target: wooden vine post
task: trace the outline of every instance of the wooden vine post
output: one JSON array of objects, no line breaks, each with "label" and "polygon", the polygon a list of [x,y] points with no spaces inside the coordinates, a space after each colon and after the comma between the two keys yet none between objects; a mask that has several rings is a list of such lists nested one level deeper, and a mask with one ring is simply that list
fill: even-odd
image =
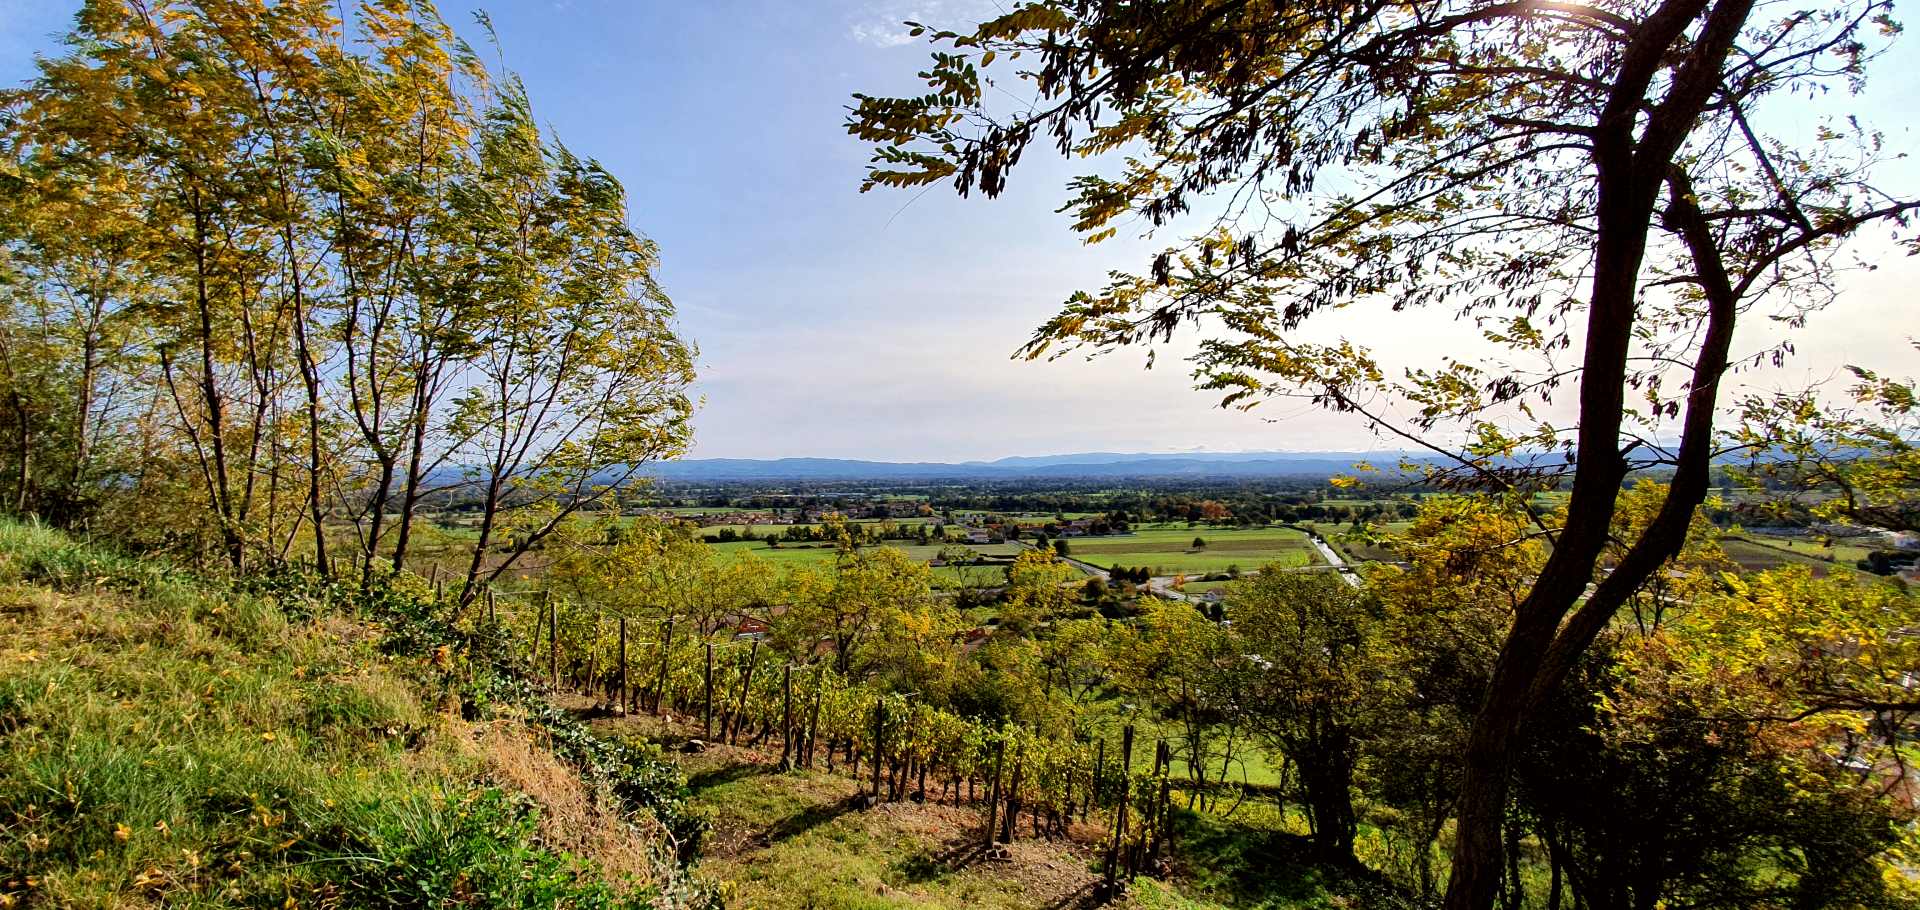
[{"label": "wooden vine post", "polygon": [[1007,789],[1005,799],[1005,810],[1002,820],[1001,843],[1012,843],[1018,815],[1021,809],[1020,790],[1023,778],[1024,764],[1024,750],[1016,749],[1011,777]]},{"label": "wooden vine post", "polygon": [[794,766],[794,729],[792,721],[792,664],[788,663],[783,667],[782,684],[783,709],[782,714],[782,751],[779,766],[782,771],[791,771]]},{"label": "wooden vine post", "polygon": [[746,707],[752,679],[755,669],[760,641],[756,638],[752,642],[748,661],[743,671],[740,688],[734,713],[729,723],[722,724],[726,727],[726,740],[731,745],[738,736],[746,714]]},{"label": "wooden vine post", "polygon": [[559,685],[559,658],[557,608],[557,604],[553,602],[549,592],[543,592],[543,599],[547,604],[549,652],[549,673],[550,683],[553,688],[558,689]]},{"label": "wooden vine post", "polygon": [[813,696],[806,737],[805,767],[811,770],[814,766],[814,759],[817,743],[818,724],[824,686],[825,665],[821,665],[816,668]]},{"label": "wooden vine post", "polygon": [[545,624],[545,600],[543,599],[536,610],[533,620],[532,633],[530,637],[531,644],[529,656],[529,664],[536,667],[541,651],[540,645],[542,628]]},{"label": "wooden vine post", "polygon": [[1139,859],[1132,865],[1136,873],[1143,867],[1150,868],[1157,856],[1158,846],[1165,823],[1164,807],[1167,778],[1170,772],[1170,750],[1167,742],[1163,739],[1156,742],[1154,767],[1149,779],[1150,785],[1158,781],[1158,792],[1148,791],[1149,802],[1142,823],[1142,832],[1145,838],[1136,848]]},{"label": "wooden vine post", "polygon": [[705,645],[704,698],[704,720],[703,731],[705,739],[711,739],[713,732],[714,701],[713,694],[713,644],[709,641]]},{"label": "wooden vine post", "polygon": [[619,620],[618,626],[619,648],[618,688],[617,697],[620,713],[628,713],[631,705],[629,698],[628,647],[627,620],[623,615]]},{"label": "wooden vine post", "polygon": [[669,665],[675,622],[671,617],[665,622],[664,639],[661,656],[658,679],[653,698],[652,710],[656,715],[660,712],[665,690],[669,679]]},{"label": "wooden vine post", "polygon": [[1160,747],[1161,757],[1160,788],[1153,841],[1150,852],[1150,863],[1157,864],[1162,852],[1171,842],[1170,808],[1171,804],[1171,763],[1172,753],[1170,744],[1162,740]]},{"label": "wooden vine post", "polygon": [[884,751],[884,742],[886,719],[886,712],[883,698],[876,698],[874,718],[874,739],[872,752],[873,798],[876,803],[883,797],[881,792]]},{"label": "wooden vine post", "polygon": [[990,849],[995,842],[998,808],[1001,789],[1001,779],[1003,766],[1005,739],[1001,738],[995,740],[993,774],[988,803],[989,812],[985,829],[985,847]]},{"label": "wooden vine post", "polygon": [[1118,866],[1127,823],[1130,782],[1131,754],[1135,728],[1130,724],[1123,727],[1122,770],[1112,835],[1104,865],[1102,895],[1104,899],[1111,900],[1118,895]]}]

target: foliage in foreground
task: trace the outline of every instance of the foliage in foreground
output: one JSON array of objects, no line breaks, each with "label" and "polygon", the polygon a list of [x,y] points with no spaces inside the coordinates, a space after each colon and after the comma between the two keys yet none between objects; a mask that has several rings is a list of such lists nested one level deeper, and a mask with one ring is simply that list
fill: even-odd
[{"label": "foliage in foreground", "polygon": [[[378,624],[318,611],[312,621],[291,620],[290,597],[201,587],[154,563],[121,558],[40,528],[0,524],[0,623],[6,627],[0,665],[0,903],[103,905],[135,899],[215,906],[320,903],[344,906],[641,907],[706,906],[712,898],[663,854],[647,880],[610,881],[588,861],[553,848],[538,834],[539,811],[529,798],[492,784],[448,709],[461,703],[459,677],[476,675],[464,656],[440,646],[410,653]],[[600,774],[621,798],[616,773]]]}]

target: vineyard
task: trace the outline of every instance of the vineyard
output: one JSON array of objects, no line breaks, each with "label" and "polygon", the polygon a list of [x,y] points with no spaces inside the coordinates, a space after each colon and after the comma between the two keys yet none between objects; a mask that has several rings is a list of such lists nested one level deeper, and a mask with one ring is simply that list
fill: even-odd
[{"label": "vineyard", "polygon": [[[993,725],[850,679],[822,661],[776,664],[757,635],[676,635],[673,623],[650,624],[644,636],[633,622],[539,595],[520,599],[486,597],[491,633],[524,646],[531,665],[543,667],[551,685],[590,698],[600,713],[676,714],[697,722],[705,741],[777,751],[780,770],[821,769],[860,781],[862,805],[912,800],[975,808],[986,817],[978,836],[984,851],[1012,842],[1024,829],[1031,837],[1064,838],[1075,821],[1104,830],[1101,900],[1116,896],[1132,876],[1158,867],[1171,846],[1169,812],[1175,793],[1194,789],[1194,782],[1178,775],[1171,740],[1145,741],[1130,723],[1114,731],[1057,734],[1014,724]],[[1197,797],[1217,801],[1219,785]]]}]

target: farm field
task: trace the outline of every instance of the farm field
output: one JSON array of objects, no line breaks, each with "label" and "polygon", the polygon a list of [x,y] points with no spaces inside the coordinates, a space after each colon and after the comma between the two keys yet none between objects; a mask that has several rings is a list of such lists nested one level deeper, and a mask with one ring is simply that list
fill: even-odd
[{"label": "farm field", "polygon": [[[1069,539],[1070,556],[1098,566],[1149,566],[1155,575],[1198,574],[1225,571],[1234,566],[1248,572],[1270,563],[1292,566],[1313,565],[1317,560],[1305,533],[1288,528],[1261,528],[1242,530],[1179,527],[1144,527],[1129,535]],[[1192,549],[1191,544],[1197,536],[1208,544],[1201,550]]]},{"label": "farm field", "polygon": [[[763,523],[750,525],[735,523],[721,523],[701,526],[698,530],[701,535],[715,534],[725,529],[731,529],[737,533],[763,536],[768,533],[784,533],[789,527],[801,527],[815,530],[822,526],[818,523],[783,524]],[[898,526],[913,526],[932,523],[937,519],[925,517],[904,517],[884,520]],[[851,525],[876,525],[883,522],[878,519],[856,519],[846,522]]]},{"label": "farm field", "polygon": [[[1805,541],[1769,540],[1757,541],[1746,537],[1727,535],[1718,541],[1726,554],[1745,571],[1757,572],[1785,565],[1807,565],[1817,577],[1833,573],[1865,575],[1854,568],[1854,562],[1866,555],[1866,549],[1858,547],[1825,548]],[[1843,556],[1838,554],[1857,551],[1858,555]]]},{"label": "farm field", "polygon": [[1866,558],[1873,551],[1873,547],[1851,544],[1837,543],[1829,546],[1818,541],[1749,533],[1745,538],[1757,545],[1775,547],[1817,559],[1851,565]]},{"label": "farm field", "polygon": [[[1374,542],[1348,536],[1344,531],[1330,529],[1321,531],[1331,547],[1348,561],[1356,563],[1387,561],[1397,561],[1402,557],[1384,542]],[[1392,535],[1404,534],[1413,524],[1409,521],[1392,521],[1375,524],[1380,531]]]},{"label": "farm field", "polygon": [[[724,559],[736,559],[746,555],[765,560],[779,567],[830,564],[837,557],[835,546],[822,544],[783,544],[777,548],[767,546],[764,542],[743,541],[710,545]],[[996,565],[977,566],[946,566],[933,568],[935,579],[950,584],[996,584],[1005,576],[1003,567]],[[1017,544],[982,544],[967,547],[981,555],[1010,558],[1017,555],[1023,548]],[[923,563],[936,557],[943,546],[908,546],[892,545],[913,560]]]},{"label": "farm field", "polygon": [[1233,582],[1225,580],[1217,580],[1213,581],[1195,581],[1186,583],[1178,589],[1182,592],[1188,594],[1200,594],[1222,590]]}]

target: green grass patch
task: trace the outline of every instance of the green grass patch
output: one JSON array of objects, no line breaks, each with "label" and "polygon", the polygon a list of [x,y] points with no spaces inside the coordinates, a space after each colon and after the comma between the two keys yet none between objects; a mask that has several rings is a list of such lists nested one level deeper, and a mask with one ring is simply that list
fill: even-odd
[{"label": "green grass patch", "polygon": [[297,597],[252,593],[199,581],[162,563],[127,558],[40,528],[0,522],[0,895],[29,906],[282,906],[417,907],[455,902],[480,907],[581,907],[700,906],[707,898],[665,860],[655,882],[611,881],[588,860],[548,848],[537,832],[541,811],[531,798],[492,783],[470,741],[457,734],[463,656],[392,647],[416,640],[381,622],[344,615]]},{"label": "green grass patch", "polygon": [[[1305,566],[1318,561],[1305,534],[1291,528],[1224,529],[1177,527],[1148,527],[1127,535],[1069,538],[1070,556],[1100,566],[1149,566],[1156,575],[1214,573],[1234,567],[1251,572],[1264,565]],[[1206,546],[1197,549],[1191,545],[1196,537],[1203,539]]]},{"label": "green grass patch", "polygon": [[1742,569],[1749,572],[1759,572],[1787,565],[1806,565],[1817,576],[1839,573],[1844,576],[1868,574],[1859,572],[1854,566],[1855,560],[1865,557],[1865,548],[1851,548],[1859,551],[1860,555],[1850,559],[1840,558],[1833,548],[1824,548],[1808,542],[1769,538],[1758,539],[1725,534],[1719,541],[1722,550]]},{"label": "green grass patch", "polygon": [[[704,874],[728,880],[734,906],[761,908],[809,907],[824,910],[880,910],[884,908],[1021,910],[1052,905],[1054,896],[1039,889],[1052,883],[1009,874],[1005,865],[964,861],[967,826],[979,824],[973,810],[904,802],[862,810],[852,802],[859,786],[849,778],[816,770],[783,774],[764,764],[718,760],[709,754],[704,768],[689,775],[695,802],[715,814],[715,847],[699,867]],[[1086,880],[1085,858],[1048,845],[1060,855],[1048,860],[1062,879]]]}]

